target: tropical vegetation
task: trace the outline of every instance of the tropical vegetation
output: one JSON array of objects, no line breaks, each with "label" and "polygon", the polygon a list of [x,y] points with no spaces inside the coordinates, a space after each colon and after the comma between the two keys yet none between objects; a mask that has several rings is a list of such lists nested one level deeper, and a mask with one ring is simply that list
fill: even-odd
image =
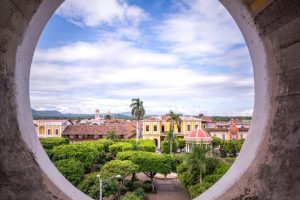
[{"label": "tropical vegetation", "polygon": [[137,125],[136,132],[136,138],[138,141],[140,131],[139,122],[144,116],[145,114],[145,110],[143,106],[143,101],[139,101],[141,100],[138,98],[134,99],[132,99],[132,103],[130,104],[131,112],[133,119],[137,120],[136,127]]}]

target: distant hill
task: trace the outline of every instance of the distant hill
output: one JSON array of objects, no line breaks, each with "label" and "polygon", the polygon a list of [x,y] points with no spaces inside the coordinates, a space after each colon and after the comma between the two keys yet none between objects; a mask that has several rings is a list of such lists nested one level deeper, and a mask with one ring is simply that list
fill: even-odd
[{"label": "distant hill", "polygon": [[237,119],[248,120],[252,120],[252,117],[250,116],[209,116],[212,120],[216,122],[221,121],[228,121],[232,119]]},{"label": "distant hill", "polygon": [[[33,118],[36,119],[80,119],[90,119],[94,118],[94,114],[78,114],[66,113],[62,113],[56,110],[48,110],[40,111],[33,109],[32,110]],[[237,118],[246,120],[250,120],[253,118],[249,116],[208,116],[214,121],[228,121],[231,119],[235,119]],[[121,113],[112,113],[112,117],[122,119],[131,119],[131,113],[129,112],[123,112]],[[146,117],[156,116],[158,115],[150,114],[146,114],[145,118]]]},{"label": "distant hill", "polygon": [[[66,113],[62,113],[58,111],[54,110],[48,110],[40,111],[33,109],[32,110],[32,114],[34,119],[72,119],[80,119],[78,118],[85,119],[90,119],[94,118],[94,114],[80,114]],[[128,119],[131,117],[121,113],[112,113],[113,117],[116,118]]]}]

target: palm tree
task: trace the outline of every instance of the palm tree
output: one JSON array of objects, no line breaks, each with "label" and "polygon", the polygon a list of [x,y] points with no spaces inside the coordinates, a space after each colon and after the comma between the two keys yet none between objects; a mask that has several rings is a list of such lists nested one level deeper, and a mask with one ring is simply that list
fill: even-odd
[{"label": "palm tree", "polygon": [[189,169],[191,172],[197,170],[199,170],[199,183],[202,183],[203,181],[203,174],[205,173],[206,169],[206,164],[205,166],[206,160],[206,153],[210,150],[203,145],[204,144],[199,144],[197,145],[193,144],[193,147],[191,152],[187,159],[187,164],[188,162]]},{"label": "palm tree", "polygon": [[167,133],[166,139],[168,140],[170,147],[170,155],[172,155],[173,149],[173,145],[176,141],[177,143],[177,138],[173,131],[169,130],[168,135]]},{"label": "palm tree", "polygon": [[138,98],[136,99],[132,99],[132,103],[130,104],[132,117],[137,120],[136,137],[136,141],[138,140],[139,136],[139,121],[143,118],[145,114],[145,110],[143,106],[143,101],[139,101],[141,100]]},{"label": "palm tree", "polygon": [[106,138],[113,141],[117,141],[119,137],[118,136],[116,132],[114,131],[116,130],[110,130],[112,131],[108,131],[107,134]]},{"label": "palm tree", "polygon": [[169,115],[169,119],[168,117],[167,121],[170,122],[170,131],[169,131],[167,136],[169,141],[170,147],[170,155],[172,155],[172,147],[174,142],[176,142],[176,135],[174,133],[174,125],[176,124],[179,131],[179,127],[181,126],[182,121],[181,117],[180,119],[181,114],[176,114],[171,110],[168,115]]},{"label": "palm tree", "polygon": [[182,119],[180,118],[181,116],[181,114],[177,114],[175,113],[171,110],[168,115],[170,117],[166,120],[169,122],[170,122],[170,131],[174,132],[174,127],[176,123],[178,130],[182,122]]}]

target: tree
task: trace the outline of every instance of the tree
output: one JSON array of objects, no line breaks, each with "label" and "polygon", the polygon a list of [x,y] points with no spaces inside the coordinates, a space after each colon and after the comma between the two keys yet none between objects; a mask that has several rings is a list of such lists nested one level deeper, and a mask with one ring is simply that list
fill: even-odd
[{"label": "tree", "polygon": [[198,118],[203,118],[204,116],[203,112],[202,114],[201,112],[198,116]]},{"label": "tree", "polygon": [[[85,175],[83,180],[78,186],[79,189],[86,194],[92,198],[97,199],[99,199],[99,179],[97,178],[97,174],[99,174],[99,172],[95,172]],[[118,189],[118,182],[115,180],[117,179],[103,179],[103,194],[106,198],[107,197],[113,194],[113,195],[117,193]]]},{"label": "tree", "polygon": [[92,165],[97,158],[98,154],[99,154],[100,146],[96,147],[96,144],[92,144],[91,142],[87,142],[83,143],[84,142],[80,143],[79,143],[67,145],[63,145],[52,148],[54,149],[50,152],[53,154],[52,159],[53,162],[64,159],[69,159],[73,158],[83,163],[86,170],[89,170]]},{"label": "tree", "polygon": [[75,186],[77,186],[80,182],[81,181],[85,171],[84,169],[84,165],[79,161],[75,159],[71,158],[72,159],[66,159],[55,161],[54,164],[57,168],[64,176],[67,180],[68,180]]},{"label": "tree", "polygon": [[139,168],[140,167],[129,160],[122,160],[124,161],[118,160],[113,160],[106,163],[105,163],[100,172],[100,173],[104,180],[112,177],[115,177],[120,174],[121,186],[123,186],[123,182],[126,176],[138,172]]},{"label": "tree", "polygon": [[139,171],[145,173],[151,180],[153,190],[154,190],[153,179],[156,174],[157,173],[166,174],[170,173],[172,166],[172,161],[170,156],[169,155],[157,154],[152,152],[136,151],[129,151],[125,152],[121,152],[117,154],[117,159],[122,160],[129,160],[138,165],[139,167]]},{"label": "tree", "polygon": [[181,150],[186,147],[186,143],[184,139],[180,138],[178,138],[178,148]]},{"label": "tree", "polygon": [[175,113],[171,110],[168,115],[169,115],[169,119],[168,117],[167,121],[170,122],[170,129],[167,136],[169,142],[170,148],[170,155],[172,155],[172,148],[173,150],[172,146],[174,142],[177,142],[177,138],[175,134],[174,133],[174,129],[175,123],[179,132],[179,128],[181,125],[182,121],[181,117],[180,119],[181,114],[177,114]]},{"label": "tree", "polygon": [[133,147],[131,143],[127,142],[118,142],[116,143],[115,143],[109,146],[109,150],[110,152],[113,156],[114,157],[115,157],[117,153],[123,151],[127,151],[132,150]]},{"label": "tree", "polygon": [[132,117],[137,120],[136,135],[136,141],[138,140],[139,136],[139,121],[143,118],[145,114],[145,110],[143,106],[143,101],[139,101],[141,100],[138,98],[136,99],[132,99],[132,103],[130,104]]},{"label": "tree", "polygon": [[195,170],[198,170],[199,172],[199,183],[202,183],[203,179],[203,175],[205,172],[206,152],[207,154],[208,148],[205,148],[204,145],[200,144],[201,145],[194,145],[190,154],[188,157],[187,162],[189,167],[189,171],[191,172]]},{"label": "tree", "polygon": [[66,144],[69,144],[69,139],[65,138],[40,138],[40,142],[42,145],[44,149],[49,157],[50,159],[52,156],[52,155],[51,151],[54,147]]},{"label": "tree", "polygon": [[116,133],[115,130],[110,130],[112,131],[108,131],[107,134],[106,139],[114,141],[116,141],[120,138],[119,137]]},{"label": "tree", "polygon": [[111,119],[111,115],[109,114],[105,114],[104,117],[105,120],[110,120]]},{"label": "tree", "polygon": [[[137,144],[136,146],[136,150],[145,151],[151,152],[155,152],[156,148],[156,146],[153,140],[139,140],[138,143],[134,143],[133,145]],[[134,151],[134,148],[133,149]]]},{"label": "tree", "polygon": [[174,127],[176,123],[177,128],[179,129],[180,126],[182,122],[181,115],[182,114],[177,114],[172,111],[172,110],[168,113],[169,119],[168,117],[167,121],[170,122],[170,131],[173,132],[174,132]]},{"label": "tree", "polygon": [[177,150],[177,146],[178,142],[177,141],[177,136],[176,138],[175,134],[172,135],[174,136],[172,145],[170,146],[169,138],[167,137],[165,138],[161,144],[161,149],[162,153],[169,154],[170,154],[170,148],[171,146],[171,151],[174,152],[178,151]]}]

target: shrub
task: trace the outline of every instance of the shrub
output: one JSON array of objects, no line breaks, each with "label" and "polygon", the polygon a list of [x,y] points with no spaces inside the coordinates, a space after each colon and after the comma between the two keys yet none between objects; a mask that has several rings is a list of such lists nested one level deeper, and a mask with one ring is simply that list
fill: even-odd
[{"label": "shrub", "polygon": [[178,148],[182,150],[182,149],[186,147],[186,143],[184,139],[180,138],[178,138]]},{"label": "shrub", "polygon": [[152,188],[153,190],[151,182],[150,183],[148,182],[144,182],[142,186],[142,187],[146,193],[152,192]]},{"label": "shrub", "polygon": [[139,195],[135,194],[137,193],[128,192],[123,196],[122,195],[121,200],[143,200],[143,197]]},{"label": "shrub", "polygon": [[72,159],[57,160],[59,161],[54,162],[54,164],[57,168],[64,176],[67,180],[68,180],[75,186],[77,186],[82,179],[82,178],[84,174],[84,165],[79,161],[75,159],[71,158]]},{"label": "shrub", "polygon": [[124,186],[120,188],[120,195],[123,195],[128,192],[128,188]]},{"label": "shrub", "polygon": [[191,198],[193,199],[195,198],[208,189],[211,185],[211,184],[203,182],[204,183],[199,184],[201,183],[199,183],[195,185],[190,186],[188,190],[189,193]]},{"label": "shrub", "polygon": [[133,181],[132,184],[132,190],[134,190],[141,187],[141,183],[138,181]]},{"label": "shrub", "polygon": [[139,140],[138,144],[137,145],[137,150],[143,151],[154,152],[155,152],[156,148],[156,146],[154,142],[155,141],[149,140]]},{"label": "shrub", "polygon": [[114,155],[116,155],[118,152],[131,150],[132,148],[132,144],[127,142],[119,142],[115,143],[110,146],[109,147],[109,151]]},{"label": "shrub", "polygon": [[65,144],[69,144],[69,139],[65,138],[40,138],[40,142],[45,150],[50,150],[57,146],[59,146]]},{"label": "shrub", "polygon": [[[168,140],[166,139],[161,143],[161,147],[162,153],[169,154],[170,152],[170,145]],[[178,148],[178,144],[177,142],[173,142],[172,147],[172,152],[176,152]]]},{"label": "shrub", "polygon": [[133,182],[130,180],[124,180],[124,186],[128,188],[129,190],[133,190]]},{"label": "shrub", "polygon": [[136,194],[140,196],[144,197],[144,189],[141,187],[139,187],[135,189],[134,192]]},{"label": "shrub", "polygon": [[102,144],[104,148],[105,153],[106,152],[109,152],[109,146],[110,146],[115,143],[111,140],[105,139],[101,139],[97,140],[94,142]]}]

